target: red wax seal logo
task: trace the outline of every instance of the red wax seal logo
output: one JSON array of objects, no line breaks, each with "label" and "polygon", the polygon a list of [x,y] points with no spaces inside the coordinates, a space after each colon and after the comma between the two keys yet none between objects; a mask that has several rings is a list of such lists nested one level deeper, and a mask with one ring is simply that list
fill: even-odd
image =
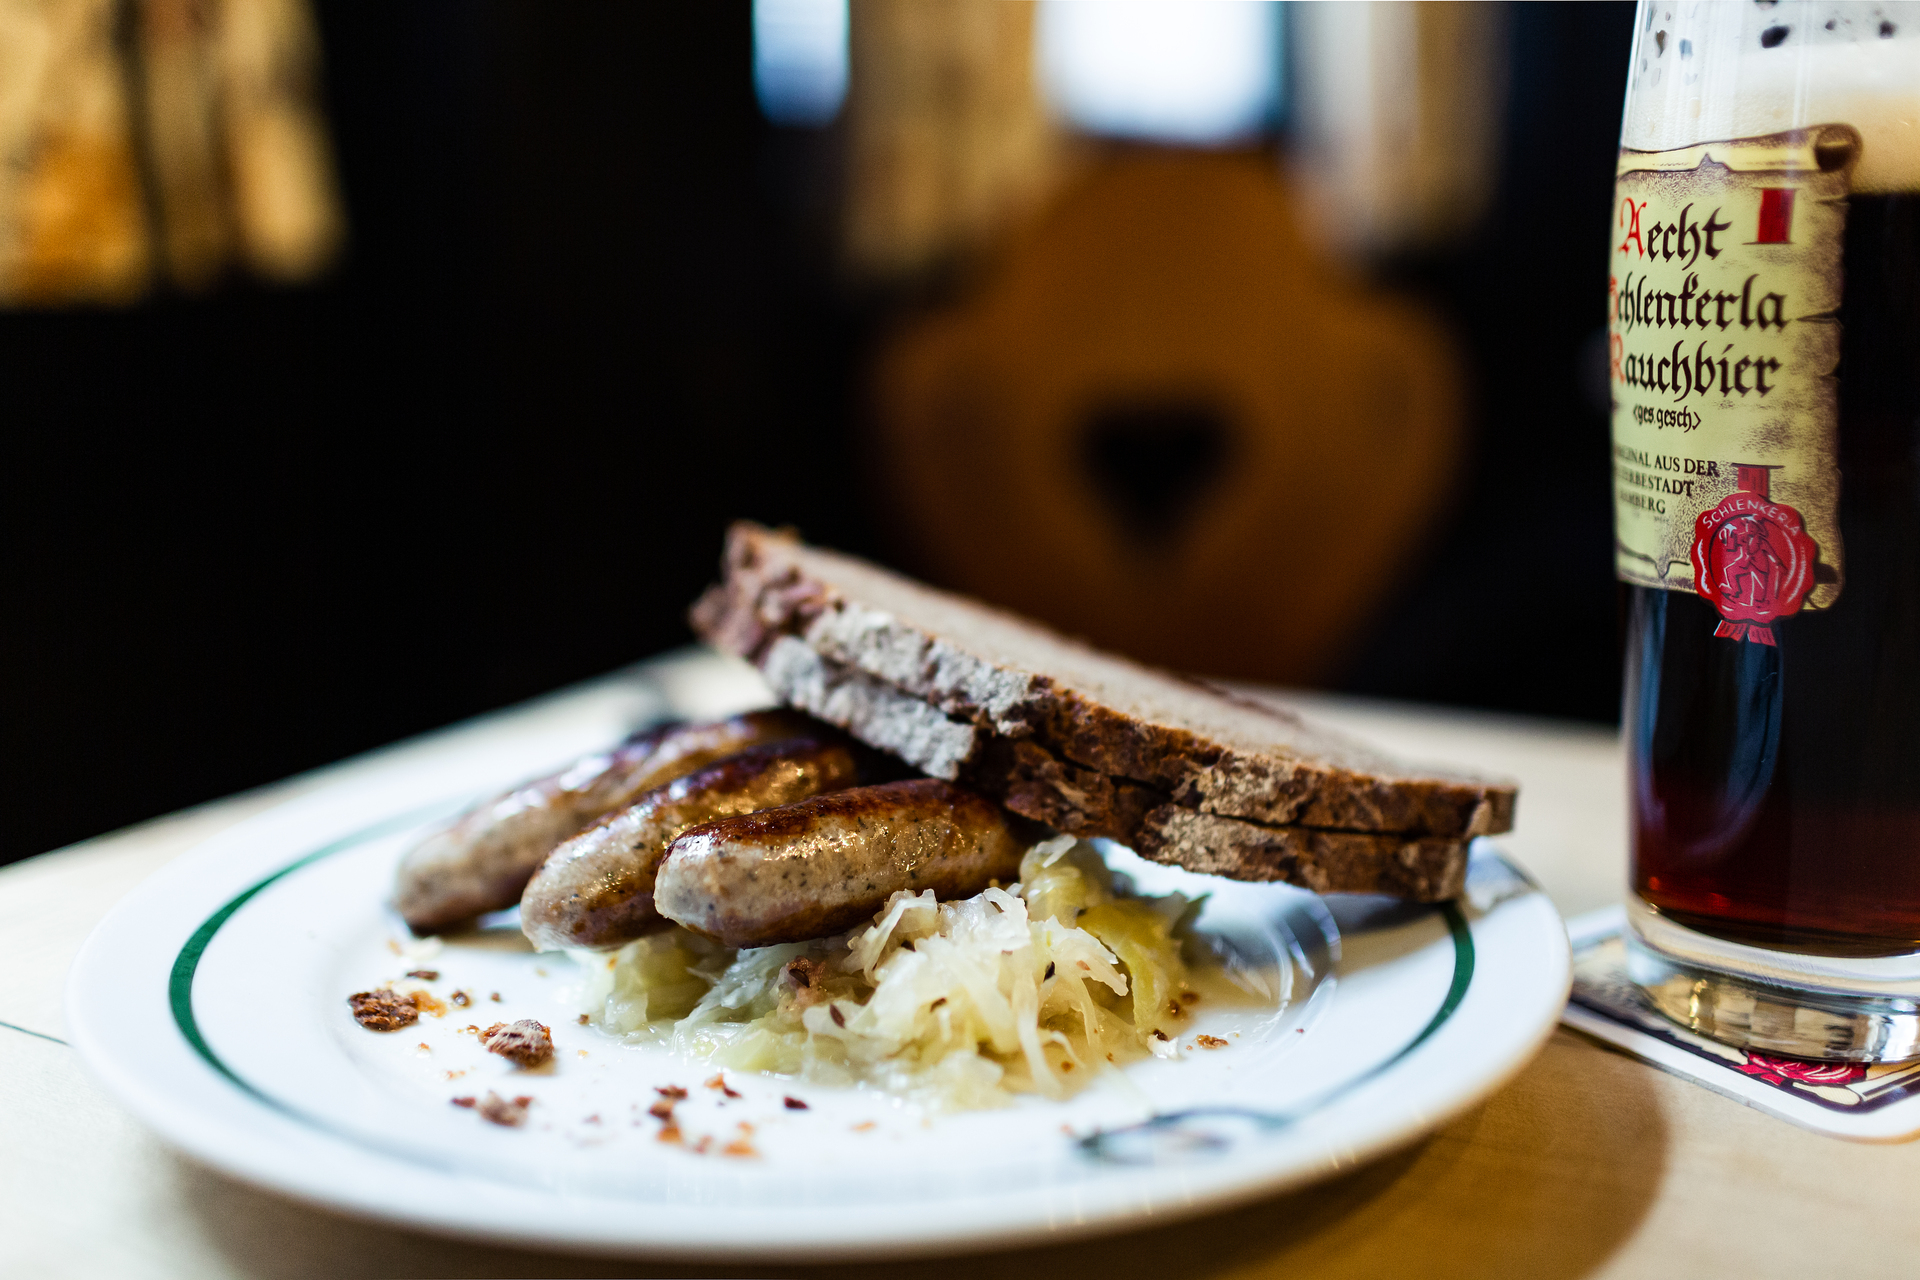
[{"label": "red wax seal logo", "polygon": [[1741,489],[1697,517],[1691,554],[1697,593],[1714,604],[1724,620],[1716,629],[1715,635],[1771,645],[1775,643],[1770,623],[1798,611],[1814,583],[1817,547],[1794,508],[1768,500],[1768,467],[1738,466]]}]

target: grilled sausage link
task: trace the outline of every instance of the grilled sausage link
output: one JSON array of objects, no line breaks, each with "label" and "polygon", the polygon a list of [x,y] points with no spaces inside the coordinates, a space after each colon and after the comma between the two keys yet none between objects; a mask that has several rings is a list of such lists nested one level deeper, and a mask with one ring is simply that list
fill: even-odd
[{"label": "grilled sausage link", "polygon": [[656,872],[671,840],[694,825],[784,805],[853,785],[858,778],[855,754],[842,744],[797,739],[748,749],[646,794],[631,806],[605,818],[556,848],[529,882],[520,902],[522,930],[538,949],[618,947],[666,923],[653,905]]},{"label": "grilled sausage link", "polygon": [[942,899],[975,895],[995,880],[1013,881],[1026,847],[1002,808],[972,791],[935,779],[916,779],[830,793],[779,808],[711,822],[687,830],[671,843],[656,878],[654,905],[664,917],[732,947],[755,947],[827,936],[844,930],[874,915],[895,891],[932,889]]},{"label": "grilled sausage link", "polygon": [[758,744],[823,730],[817,723],[797,713],[783,710],[752,713],[709,724],[669,726],[638,736],[611,751],[587,757],[557,774],[530,782],[474,808],[419,843],[402,858],[396,878],[395,905],[414,932],[424,934],[452,928],[485,913],[514,905],[534,871],[556,846],[605,814],[629,806],[638,796],[723,757]]}]

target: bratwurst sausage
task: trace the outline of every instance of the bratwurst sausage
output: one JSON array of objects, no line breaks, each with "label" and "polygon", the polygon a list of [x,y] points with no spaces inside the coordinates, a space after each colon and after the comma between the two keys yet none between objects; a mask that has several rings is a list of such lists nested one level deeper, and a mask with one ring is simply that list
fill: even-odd
[{"label": "bratwurst sausage", "polygon": [[683,832],[669,847],[654,884],[655,907],[664,917],[732,947],[754,947],[828,936],[875,915],[894,892],[933,889],[940,899],[974,895],[994,881],[1015,880],[1027,845],[1001,807],[972,791],[936,779],[916,779],[830,793],[779,808],[710,822]]},{"label": "bratwurst sausage", "polygon": [[854,753],[842,744],[798,739],[751,748],[648,793],[631,806],[605,818],[557,847],[528,883],[521,900],[521,928],[539,950],[573,948],[614,949],[667,923],[653,906],[656,872],[671,840],[697,824],[784,805],[854,785],[858,770]]},{"label": "bratwurst sausage", "polygon": [[414,932],[424,934],[451,928],[482,914],[515,905],[532,873],[555,847],[593,821],[630,804],[640,795],[723,757],[762,743],[826,730],[801,713],[777,710],[751,713],[715,723],[668,726],[637,736],[611,751],[587,757],[557,774],[530,782],[474,808],[419,843],[403,857],[396,878],[395,905]]}]

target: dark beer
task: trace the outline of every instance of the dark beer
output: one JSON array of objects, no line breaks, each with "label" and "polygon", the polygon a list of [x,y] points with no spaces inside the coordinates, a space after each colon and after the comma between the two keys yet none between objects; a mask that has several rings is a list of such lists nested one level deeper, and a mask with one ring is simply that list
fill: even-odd
[{"label": "dark beer", "polygon": [[1716,637],[1717,610],[1700,596],[1625,584],[1625,718],[1632,811],[1633,888],[1678,923],[1724,938],[1784,950],[1840,956],[1892,955],[1920,950],[1920,194],[1853,194],[1847,212],[1838,386],[1839,523],[1845,555],[1845,589],[1830,609],[1805,609],[1773,623],[1774,645]]}]

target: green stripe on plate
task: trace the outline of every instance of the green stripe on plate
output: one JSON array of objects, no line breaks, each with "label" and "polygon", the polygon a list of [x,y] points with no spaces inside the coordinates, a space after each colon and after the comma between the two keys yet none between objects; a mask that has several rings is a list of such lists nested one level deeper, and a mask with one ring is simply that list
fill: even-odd
[{"label": "green stripe on plate", "polygon": [[[212,1050],[200,1029],[191,1002],[196,972],[208,946],[226,922],[259,893],[292,873],[365,842],[400,830],[447,806],[437,804],[392,817],[344,837],[298,859],[239,893],[218,909],[197,928],[177,954],[169,977],[169,999],[173,1019],[187,1042],[206,1063],[237,1088],[263,1104],[295,1118],[311,1122],[311,1118],[273,1098],[238,1075]],[[1454,947],[1454,968],[1448,991],[1433,1016],[1415,1037],[1390,1058],[1313,1102],[1320,1107],[1396,1066],[1436,1033],[1457,1011],[1470,988],[1475,968],[1475,948],[1468,922],[1455,901],[1439,905]],[[1158,1116],[1129,1130],[1156,1127],[1212,1110],[1206,1108]],[[1242,1114],[1275,1127],[1293,1122],[1298,1116],[1247,1112]],[[1103,1138],[1110,1140],[1124,1131],[1109,1131],[1080,1140],[1083,1146],[1096,1153]]]},{"label": "green stripe on plate", "polygon": [[195,930],[177,955],[170,973],[168,991],[173,1020],[189,1044],[204,1061],[246,1094],[280,1111],[297,1114],[239,1076],[211,1049],[199,1027],[192,1005],[192,990],[196,972],[206,950],[219,930],[251,899],[281,879],[301,869],[364,842],[404,829],[446,806],[436,805],[413,810],[387,819],[342,838],[300,858],[249,887],[223,905]]}]

